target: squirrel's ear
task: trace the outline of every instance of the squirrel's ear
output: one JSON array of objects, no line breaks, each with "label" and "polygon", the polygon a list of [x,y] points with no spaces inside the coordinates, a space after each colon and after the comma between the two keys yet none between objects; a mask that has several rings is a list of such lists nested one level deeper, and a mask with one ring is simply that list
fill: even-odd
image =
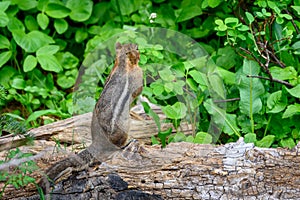
[{"label": "squirrel's ear", "polygon": [[122,47],[122,46],[118,41],[115,46],[116,50],[123,48]]}]

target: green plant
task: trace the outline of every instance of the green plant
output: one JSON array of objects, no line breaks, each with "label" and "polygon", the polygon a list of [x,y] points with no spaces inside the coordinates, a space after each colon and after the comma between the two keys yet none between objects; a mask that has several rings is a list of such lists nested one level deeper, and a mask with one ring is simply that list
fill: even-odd
[{"label": "green plant", "polygon": [[[5,183],[0,193],[0,198],[2,198],[5,191],[5,189],[8,185],[12,185],[14,188],[18,189],[27,185],[31,183],[35,184],[35,178],[31,177],[30,174],[38,169],[38,168],[35,162],[31,160],[29,160],[19,164],[10,171],[8,171],[4,170],[0,171],[0,181]],[[16,150],[12,150],[8,151],[7,157],[4,161],[0,161],[0,164],[16,161],[14,160],[24,158],[28,158],[33,155],[31,154],[22,152],[17,148]]]},{"label": "green plant", "polygon": [[[211,134],[212,143],[224,143],[235,141],[241,136],[248,142],[254,142],[260,146],[275,146],[292,147],[299,141],[299,80],[299,23],[300,5],[299,0],[276,1],[268,0],[243,1],[235,0],[193,1],[189,0],[177,1],[162,0],[123,1],[117,0],[96,2],[89,0],[79,1],[73,0],[59,1],[42,0],[2,1],[0,8],[2,19],[0,23],[0,83],[3,87],[0,91],[0,106],[4,112],[10,112],[26,120],[27,127],[36,126],[78,114],[90,111],[101,91],[112,66],[115,42],[136,42],[141,48],[141,57],[140,64],[145,72],[145,87],[143,93],[153,103],[160,105],[167,116],[169,122],[173,123],[178,132],[175,141],[182,140],[183,136],[180,132],[180,123],[186,119],[193,127],[193,139],[199,131]],[[140,30],[146,27],[168,28],[168,31],[145,31],[140,34],[117,35],[130,30]],[[189,43],[187,39],[182,37],[176,38],[171,30],[178,31],[195,40]],[[85,68],[80,87],[74,83],[77,75]],[[208,54],[199,54],[199,50],[191,48],[197,42]],[[79,70],[79,62],[84,64]],[[74,86],[77,92],[71,91]],[[173,139],[173,133],[168,137]],[[191,137],[187,136],[189,142]]]},{"label": "green plant", "polygon": [[[21,108],[14,111],[17,114],[27,118],[26,122],[27,126],[36,126],[42,123],[46,124],[54,121],[54,117],[42,120],[41,116],[46,115],[56,116],[60,118],[65,118],[71,116],[72,110],[72,95],[68,95],[67,90],[73,86],[77,77],[79,60],[75,55],[82,46],[79,44],[85,39],[86,33],[79,29],[74,31],[68,23],[66,17],[71,21],[80,23],[87,20],[91,16],[93,2],[88,0],[79,2],[72,0],[66,2],[58,1],[53,2],[47,1],[25,0],[27,1],[9,1],[0,2],[0,10],[2,18],[0,25],[2,28],[0,32],[0,56],[1,60],[0,65],[0,84],[6,89],[7,94],[2,100],[0,106],[4,106],[10,102],[18,102]],[[72,34],[76,35],[75,39],[69,38]],[[67,41],[72,41],[69,46]],[[81,52],[83,53],[84,47]]]},{"label": "green plant", "polygon": [[[30,137],[26,133],[27,130],[25,125],[24,124],[24,120],[18,116],[11,114],[8,113],[0,115],[0,136],[2,136],[4,131],[8,133],[11,133],[15,135],[19,134],[21,136]],[[20,120],[22,121],[19,121]]]},{"label": "green plant", "polygon": [[[292,148],[299,140],[298,134],[292,134],[299,132],[298,122],[300,113],[298,100],[299,96],[300,81],[298,72],[300,67],[297,47],[299,34],[299,22],[297,16],[299,16],[299,2],[294,0],[294,6],[291,1],[278,2],[272,1],[261,1],[255,1],[254,6],[250,7],[248,2],[239,2],[238,7],[243,8],[234,7],[234,9],[239,10],[234,17],[229,17],[215,20],[217,33],[220,36],[226,36],[225,45],[229,45],[233,47],[237,53],[244,57],[242,68],[237,73],[237,82],[230,85],[237,85],[239,92],[239,111],[236,115],[238,125],[242,127],[242,131],[246,142],[255,142],[257,146],[266,147],[274,147],[279,146]],[[218,63],[218,59],[216,64],[223,64],[224,60]],[[250,9],[242,9],[245,7],[249,7]],[[277,127],[279,123],[282,128]]]}]

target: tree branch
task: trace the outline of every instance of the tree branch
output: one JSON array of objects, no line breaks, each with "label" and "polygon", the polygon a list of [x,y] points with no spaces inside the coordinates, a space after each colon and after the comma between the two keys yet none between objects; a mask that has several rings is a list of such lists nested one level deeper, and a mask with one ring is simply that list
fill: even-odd
[{"label": "tree branch", "polygon": [[263,79],[267,80],[272,81],[283,84],[289,87],[293,87],[293,85],[285,81],[280,80],[276,79],[272,78],[274,79],[270,79],[269,77],[265,77],[256,75],[247,75],[247,77],[252,78],[256,78]]},{"label": "tree branch", "polygon": [[217,103],[222,103],[227,102],[238,101],[241,99],[239,98],[233,98],[229,99],[219,100],[215,100],[212,102]]}]

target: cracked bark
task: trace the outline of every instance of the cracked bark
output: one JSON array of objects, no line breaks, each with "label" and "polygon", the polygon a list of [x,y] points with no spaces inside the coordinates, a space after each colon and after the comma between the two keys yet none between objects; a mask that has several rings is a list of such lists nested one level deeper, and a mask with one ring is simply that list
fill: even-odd
[{"label": "cracked bark", "polygon": [[[279,148],[275,149],[261,148],[254,147],[253,144],[245,144],[241,138],[238,142],[220,146],[206,145],[200,145],[188,143],[173,143],[162,149],[158,146],[152,146],[141,144],[141,142],[133,142],[124,150],[115,154],[113,158],[103,163],[92,166],[82,171],[74,172],[68,177],[55,185],[51,199],[299,199],[300,195],[300,146],[292,150],[283,149]],[[36,194],[30,193],[29,197],[18,198],[20,199],[40,199]],[[13,196],[7,196],[5,198],[18,197],[17,191]]]}]

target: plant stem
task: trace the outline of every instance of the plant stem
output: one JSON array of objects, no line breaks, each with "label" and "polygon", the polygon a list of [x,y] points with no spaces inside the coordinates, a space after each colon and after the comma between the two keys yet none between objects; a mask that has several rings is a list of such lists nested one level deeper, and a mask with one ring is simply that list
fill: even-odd
[{"label": "plant stem", "polygon": [[253,93],[252,88],[253,90],[253,85],[252,85],[253,83],[251,78],[250,80],[250,89],[249,87],[250,91],[250,103],[249,107],[250,106],[249,110],[249,114],[250,118],[251,126],[252,133],[254,133],[254,126],[253,111]]},{"label": "plant stem", "polygon": [[268,122],[265,129],[264,134],[264,138],[266,136],[269,125],[272,118],[272,116],[271,114],[268,120]]}]

